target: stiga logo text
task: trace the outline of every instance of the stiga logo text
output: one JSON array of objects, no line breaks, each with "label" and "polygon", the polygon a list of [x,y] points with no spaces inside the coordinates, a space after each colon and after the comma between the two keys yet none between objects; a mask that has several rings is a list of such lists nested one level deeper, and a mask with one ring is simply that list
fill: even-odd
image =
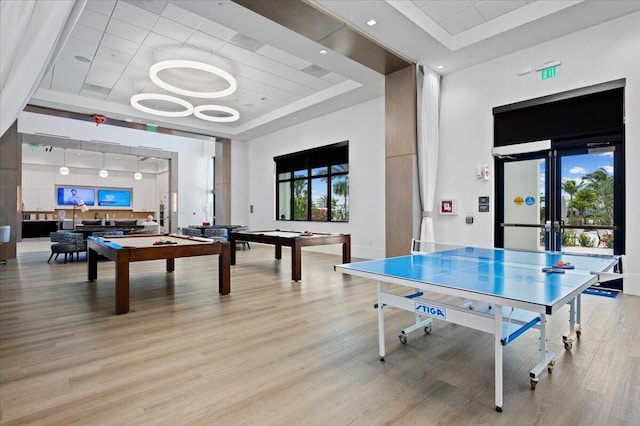
[{"label": "stiga logo text", "polygon": [[446,319],[446,309],[440,307],[432,306],[423,303],[417,302],[415,304],[415,312],[437,318]]}]

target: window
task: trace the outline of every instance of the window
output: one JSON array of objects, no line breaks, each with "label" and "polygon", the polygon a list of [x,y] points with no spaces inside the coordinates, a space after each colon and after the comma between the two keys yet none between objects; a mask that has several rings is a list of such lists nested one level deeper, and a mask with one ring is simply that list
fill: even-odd
[{"label": "window", "polygon": [[348,195],[349,191],[348,166],[348,141],[273,158],[276,164],[276,219],[296,221],[344,222],[348,221]]}]

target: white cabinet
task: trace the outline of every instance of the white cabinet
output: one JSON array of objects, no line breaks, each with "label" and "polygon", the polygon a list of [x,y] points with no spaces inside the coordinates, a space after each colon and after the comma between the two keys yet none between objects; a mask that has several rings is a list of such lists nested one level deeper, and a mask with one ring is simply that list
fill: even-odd
[{"label": "white cabinet", "polygon": [[43,189],[23,188],[22,195],[24,206],[24,211],[45,211],[52,212],[55,208],[55,202],[53,189]]},{"label": "white cabinet", "polygon": [[148,193],[134,192],[133,197],[133,210],[136,211],[149,212],[153,213],[157,210],[156,201],[157,195],[154,193]]},{"label": "white cabinet", "polygon": [[156,198],[157,198],[155,193],[146,193],[144,197],[144,211],[151,212],[155,212],[157,208],[156,203]]},{"label": "white cabinet", "polygon": [[148,177],[140,181],[134,181],[133,186],[133,211],[146,212],[154,213],[157,209],[157,200],[156,179],[150,179]]}]

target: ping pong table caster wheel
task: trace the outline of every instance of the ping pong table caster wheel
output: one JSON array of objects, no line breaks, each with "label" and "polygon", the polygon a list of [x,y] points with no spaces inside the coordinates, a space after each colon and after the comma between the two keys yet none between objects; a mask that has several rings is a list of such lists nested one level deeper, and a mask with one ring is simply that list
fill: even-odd
[{"label": "ping pong table caster wheel", "polygon": [[576,337],[579,339],[581,336],[581,330],[576,330]]},{"label": "ping pong table caster wheel", "polygon": [[539,380],[538,378],[530,378],[531,391],[536,389],[536,386]]},{"label": "ping pong table caster wheel", "polygon": [[424,327],[424,333],[428,335],[429,334],[431,334],[432,330],[432,326],[430,325]]},{"label": "ping pong table caster wheel", "polygon": [[571,351],[573,346],[573,342],[568,340],[564,342],[564,346],[565,350],[570,351]]},{"label": "ping pong table caster wheel", "polygon": [[401,344],[406,344],[408,339],[408,335],[406,334],[400,334],[399,336],[399,340]]},{"label": "ping pong table caster wheel", "polygon": [[548,373],[552,373],[554,366],[556,361],[555,360],[551,360],[548,365],[547,367],[548,371]]}]

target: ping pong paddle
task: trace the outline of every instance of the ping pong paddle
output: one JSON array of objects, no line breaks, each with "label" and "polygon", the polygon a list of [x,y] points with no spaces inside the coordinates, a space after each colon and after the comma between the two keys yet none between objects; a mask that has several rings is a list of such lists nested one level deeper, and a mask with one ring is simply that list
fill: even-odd
[{"label": "ping pong paddle", "polygon": [[552,265],[553,268],[566,269],[574,269],[575,267],[575,266],[568,262],[567,262],[560,261]]},{"label": "ping pong paddle", "polygon": [[542,267],[542,272],[549,273],[556,273],[563,274],[566,272],[562,269],[560,269],[549,267],[544,267],[543,269]]}]

